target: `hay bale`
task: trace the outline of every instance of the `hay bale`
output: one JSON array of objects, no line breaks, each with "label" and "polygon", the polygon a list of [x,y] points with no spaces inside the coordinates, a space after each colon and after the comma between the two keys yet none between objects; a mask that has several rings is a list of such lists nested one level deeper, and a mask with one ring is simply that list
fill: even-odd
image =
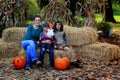
[{"label": "hay bale", "polygon": [[80,28],[74,27],[65,26],[64,29],[67,35],[68,44],[74,46],[80,46],[85,45],[90,43],[94,43],[98,38],[98,36],[97,32],[93,29],[89,27],[84,27]]},{"label": "hay bale", "polygon": [[0,38],[0,42],[3,42],[2,38]]},{"label": "hay bale", "polygon": [[[74,46],[78,45],[78,46],[87,44],[95,42],[97,40],[98,36],[97,32],[93,29],[89,27],[85,27],[81,28],[73,27],[65,26],[64,29],[67,35],[68,40],[68,44]],[[26,28],[15,27],[13,28],[9,28],[4,30],[3,32],[3,36],[2,37],[5,42],[13,42],[20,43],[22,39],[26,32]]]},{"label": "hay bale", "polygon": [[19,56],[26,56],[26,51],[23,49],[21,49],[18,53]]},{"label": "hay bale", "polygon": [[101,59],[107,61],[111,60],[118,59],[120,58],[120,48],[118,46],[106,43],[103,43],[98,42],[94,43],[87,45],[80,47],[82,46],[76,47],[76,51],[77,55],[84,56],[86,56],[93,59]]},{"label": "hay bale", "polygon": [[63,50],[54,50],[54,56],[55,58],[60,57],[67,57],[68,56],[66,52]]},{"label": "hay bale", "polygon": [[[64,57],[67,56],[67,55],[64,50],[54,50],[54,58],[62,56]],[[49,65],[49,53],[45,53],[44,56],[44,63],[45,65]],[[21,55],[24,56],[26,55],[26,51],[23,49],[21,49],[18,54],[20,57]],[[37,55],[40,56],[39,54],[41,53],[39,53],[40,51],[38,47],[37,51]]]},{"label": "hay bale", "polygon": [[[67,55],[64,50],[54,50],[54,58],[62,56],[64,57],[67,56]],[[45,65],[49,65],[49,53],[45,53],[44,58],[44,63]]]},{"label": "hay bale", "polygon": [[9,43],[10,42],[14,42],[20,44],[21,41],[26,32],[26,28],[20,27],[22,28],[18,27],[11,27],[13,28],[8,28],[3,31],[3,35],[2,38],[4,41]]},{"label": "hay bale", "polygon": [[21,48],[20,47],[17,43],[11,42],[13,43],[7,43],[1,40],[0,43],[0,60],[1,58],[5,58],[8,57],[6,58],[10,57],[8,58],[12,57],[17,56],[19,51],[20,51]]}]

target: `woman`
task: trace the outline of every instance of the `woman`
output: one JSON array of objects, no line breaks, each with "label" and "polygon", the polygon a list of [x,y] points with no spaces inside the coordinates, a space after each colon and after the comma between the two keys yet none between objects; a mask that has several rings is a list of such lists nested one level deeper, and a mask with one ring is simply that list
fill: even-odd
[{"label": "woman", "polygon": [[33,62],[34,63],[37,65],[40,65],[42,63],[38,60],[37,51],[36,53],[37,41],[39,40],[39,36],[41,33],[43,29],[41,25],[40,26],[41,18],[39,15],[35,15],[34,18],[34,24],[28,25],[26,34],[23,39],[22,42],[22,48],[26,50],[26,69],[30,69],[30,68]]}]

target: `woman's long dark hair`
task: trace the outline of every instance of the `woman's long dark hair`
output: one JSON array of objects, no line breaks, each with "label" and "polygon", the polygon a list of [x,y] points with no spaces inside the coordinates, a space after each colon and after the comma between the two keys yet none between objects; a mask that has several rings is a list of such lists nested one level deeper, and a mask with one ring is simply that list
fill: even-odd
[{"label": "woman's long dark hair", "polygon": [[56,21],[53,27],[54,31],[55,32],[59,30],[56,28],[57,23],[60,23],[61,25],[61,27],[59,31],[63,31],[63,25],[61,21]]}]

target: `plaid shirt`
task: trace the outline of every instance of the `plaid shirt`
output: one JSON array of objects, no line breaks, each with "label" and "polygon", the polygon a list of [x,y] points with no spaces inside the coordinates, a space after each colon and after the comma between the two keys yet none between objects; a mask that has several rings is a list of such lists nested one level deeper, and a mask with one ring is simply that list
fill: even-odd
[{"label": "plaid shirt", "polygon": [[46,35],[43,31],[40,35],[39,41],[41,44],[42,41],[49,40],[51,41],[51,44],[55,45],[56,44],[54,39],[52,38],[54,37],[48,37],[47,34]]}]

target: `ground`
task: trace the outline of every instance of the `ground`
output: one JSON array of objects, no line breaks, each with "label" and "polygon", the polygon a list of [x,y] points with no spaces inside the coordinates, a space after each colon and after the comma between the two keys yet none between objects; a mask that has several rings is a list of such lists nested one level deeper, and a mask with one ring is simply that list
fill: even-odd
[{"label": "ground", "polygon": [[[82,65],[82,67],[77,65],[71,65],[69,69],[65,70],[59,70],[53,69],[51,70],[47,67],[41,68],[43,67],[33,67],[33,69],[29,71],[30,70],[20,69],[15,69],[12,63],[13,58],[3,59],[0,60],[0,80],[120,80],[120,59],[111,61],[106,64],[105,65],[104,61],[100,60],[94,60],[84,57],[78,57],[78,61],[76,63],[80,65]],[[117,37],[107,38],[100,37],[99,40],[101,42],[106,42],[118,45],[119,47],[120,45],[120,40],[118,35]]]}]

